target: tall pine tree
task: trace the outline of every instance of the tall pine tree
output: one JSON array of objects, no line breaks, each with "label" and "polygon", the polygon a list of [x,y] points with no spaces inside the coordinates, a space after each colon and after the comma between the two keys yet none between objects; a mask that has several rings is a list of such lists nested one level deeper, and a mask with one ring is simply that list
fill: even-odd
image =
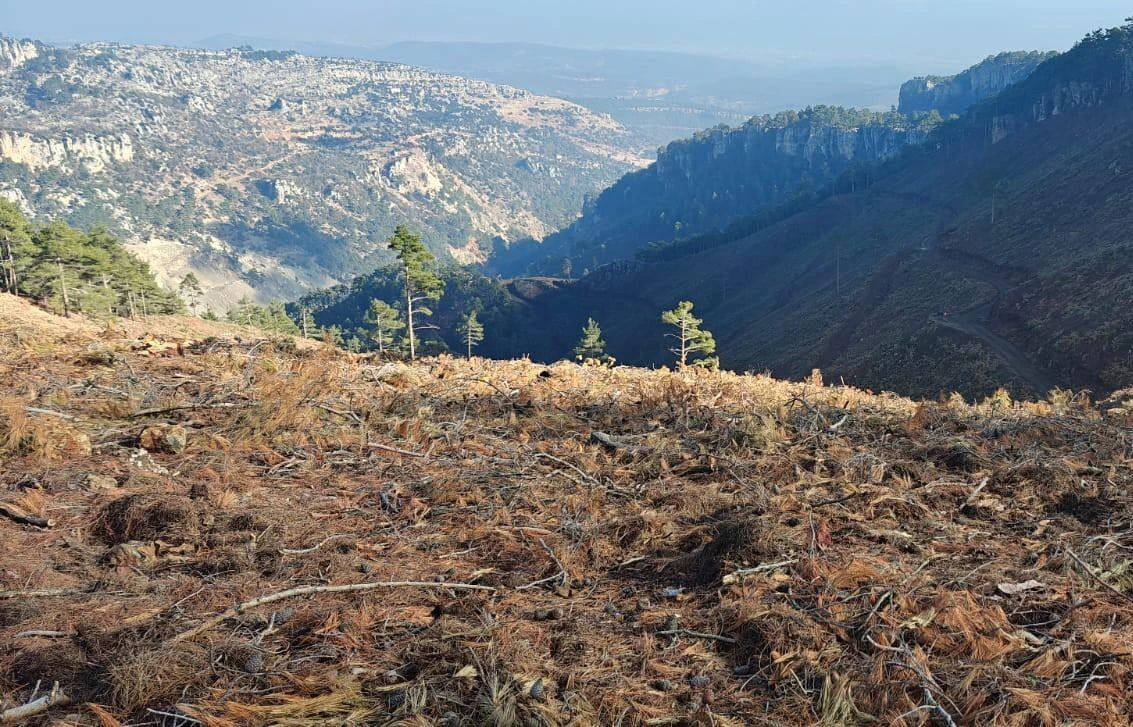
[{"label": "tall pine tree", "polygon": [[422,323],[420,319],[432,315],[432,311],[423,304],[427,301],[435,301],[443,295],[444,283],[432,268],[435,257],[424,245],[420,236],[414,234],[404,225],[398,225],[394,233],[388,240],[389,248],[395,252],[401,267],[401,273],[405,288],[406,322],[410,359],[415,360],[417,349],[417,331],[438,328],[434,325]]}]

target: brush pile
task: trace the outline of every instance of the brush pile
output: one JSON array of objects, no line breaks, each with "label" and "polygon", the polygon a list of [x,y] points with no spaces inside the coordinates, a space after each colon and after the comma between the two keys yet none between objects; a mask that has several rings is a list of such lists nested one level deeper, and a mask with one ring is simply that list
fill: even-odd
[{"label": "brush pile", "polygon": [[9,320],[0,344],[0,723],[94,725],[850,725],[999,725],[1128,724],[1133,710],[1132,414],[1120,397],[1101,406],[1057,391],[1045,403],[913,401],[846,388],[699,371],[676,372],[441,358],[410,366],[340,353],[230,340],[140,350],[114,335],[21,332]]}]

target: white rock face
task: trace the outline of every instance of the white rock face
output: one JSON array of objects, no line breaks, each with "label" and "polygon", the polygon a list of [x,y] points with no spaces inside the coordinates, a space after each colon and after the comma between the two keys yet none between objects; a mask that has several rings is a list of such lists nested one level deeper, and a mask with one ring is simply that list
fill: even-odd
[{"label": "white rock face", "polygon": [[25,216],[30,217],[34,216],[34,211],[22,191],[18,189],[0,189],[0,199],[4,199],[17,205]]},{"label": "white rock face", "polygon": [[39,48],[34,42],[18,40],[0,36],[0,72],[16,68],[39,56]]},{"label": "white rock face", "polygon": [[440,178],[425,154],[420,150],[413,150],[388,164],[384,173],[384,177],[393,188],[402,195],[417,194],[428,197],[442,190],[444,186]]},{"label": "white rock face", "polygon": [[111,164],[133,162],[135,154],[132,138],[126,134],[101,138],[90,136],[79,138],[65,137],[53,139],[42,139],[16,132],[0,131],[0,159],[25,165],[32,171],[53,167],[82,168],[91,173],[101,173]]}]

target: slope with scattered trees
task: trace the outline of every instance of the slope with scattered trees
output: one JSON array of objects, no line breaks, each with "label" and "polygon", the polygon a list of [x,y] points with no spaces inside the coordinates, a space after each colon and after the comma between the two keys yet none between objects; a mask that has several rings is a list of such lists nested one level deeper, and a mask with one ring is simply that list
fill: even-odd
[{"label": "slope with scattered trees", "polygon": [[148,265],[126,251],[117,239],[101,227],[85,232],[56,221],[34,227],[16,205],[0,198],[0,289],[6,292],[31,298],[62,313],[80,312],[98,316],[132,316],[140,314],[179,312],[184,306],[178,297],[158,285]]},{"label": "slope with scattered trees", "polygon": [[[780,375],[805,376],[816,366],[856,384],[930,396],[949,389],[985,395],[1005,383],[1017,391],[1033,391],[1037,380],[1105,392],[1133,381],[1133,288],[1129,176],[1133,171],[1133,64],[1133,26],[1091,34],[1073,49],[1040,65],[1027,79],[934,131],[929,141],[870,171],[870,183],[857,186],[844,177],[813,202],[788,208],[748,232],[697,247],[676,246],[648,262],[620,265],[550,293],[543,303],[549,310],[574,310],[602,321],[612,355],[629,364],[664,360],[653,316],[682,299],[693,299],[717,339],[722,365],[736,369],[770,369]],[[974,336],[949,323],[949,318],[988,303],[986,316],[964,320],[984,327]]]}]

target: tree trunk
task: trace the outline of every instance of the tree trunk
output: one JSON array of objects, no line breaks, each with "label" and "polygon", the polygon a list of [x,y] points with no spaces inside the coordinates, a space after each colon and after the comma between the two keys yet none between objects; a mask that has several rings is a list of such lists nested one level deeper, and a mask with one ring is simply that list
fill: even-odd
[{"label": "tree trunk", "polygon": [[17,283],[15,265],[11,239],[6,237],[4,239],[6,254],[5,283],[6,291],[15,295]]},{"label": "tree trunk", "polygon": [[59,275],[64,314],[65,317],[69,317],[70,309],[69,297],[66,285],[64,270],[61,260],[57,259],[58,271]]},{"label": "tree trunk", "polygon": [[414,322],[413,303],[412,288],[407,279],[406,287],[407,307],[407,325],[409,337],[410,353],[410,361],[415,360],[415,337]]},{"label": "tree trunk", "polygon": [[680,367],[684,368],[687,363],[688,344],[687,325],[687,318],[681,318],[680,337]]}]

